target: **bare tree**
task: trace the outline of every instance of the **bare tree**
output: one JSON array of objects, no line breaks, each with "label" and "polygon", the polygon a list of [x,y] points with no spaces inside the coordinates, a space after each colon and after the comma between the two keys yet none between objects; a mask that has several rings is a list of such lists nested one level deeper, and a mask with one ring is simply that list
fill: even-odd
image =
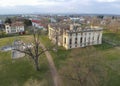
[{"label": "bare tree", "polygon": [[[43,53],[44,53],[50,49],[45,49],[41,46],[40,41],[40,37],[39,39],[40,35],[40,32],[34,32],[33,37],[32,47],[25,46],[25,49],[13,49],[22,53],[24,53],[30,57],[30,60],[31,58],[33,62],[36,70],[39,71],[39,59]],[[23,46],[23,45],[22,44],[22,46]]]}]

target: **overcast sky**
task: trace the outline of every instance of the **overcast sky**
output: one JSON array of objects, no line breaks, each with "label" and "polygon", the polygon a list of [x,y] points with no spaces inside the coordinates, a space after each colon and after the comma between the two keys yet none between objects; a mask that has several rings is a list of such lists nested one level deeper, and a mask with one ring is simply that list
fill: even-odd
[{"label": "overcast sky", "polygon": [[108,14],[120,14],[120,0],[0,0],[0,14],[12,14],[33,13],[92,13],[105,14],[103,13]]}]

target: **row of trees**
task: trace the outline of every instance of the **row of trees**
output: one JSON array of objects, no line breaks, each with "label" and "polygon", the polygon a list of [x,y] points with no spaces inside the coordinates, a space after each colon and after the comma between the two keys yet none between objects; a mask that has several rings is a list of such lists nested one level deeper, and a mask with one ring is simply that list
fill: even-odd
[{"label": "row of trees", "polygon": [[[20,20],[24,23],[25,27],[32,26],[32,24],[31,20],[27,19],[22,19]],[[12,22],[16,21],[20,21],[19,20],[15,18],[16,19],[12,18],[6,18],[4,23],[7,23],[12,24]]]}]

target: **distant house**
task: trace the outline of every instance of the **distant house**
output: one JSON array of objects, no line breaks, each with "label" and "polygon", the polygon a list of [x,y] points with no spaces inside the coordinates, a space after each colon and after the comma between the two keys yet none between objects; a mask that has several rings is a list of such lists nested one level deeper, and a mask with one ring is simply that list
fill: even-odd
[{"label": "distant house", "polygon": [[75,21],[82,21],[80,22],[85,21],[85,19],[81,17],[72,17],[74,18],[70,18],[70,20]]},{"label": "distant house", "polygon": [[23,22],[15,22],[11,24],[6,23],[5,26],[5,30],[6,34],[18,33],[22,33],[26,30],[24,30],[24,26]]},{"label": "distant house", "polygon": [[4,29],[4,25],[1,19],[0,22],[0,30],[3,30]]},{"label": "distant house", "polygon": [[41,24],[39,20],[32,20],[32,26],[36,27],[40,29],[44,28],[43,27]]},{"label": "distant house", "polygon": [[52,18],[50,18],[51,22],[52,23],[56,23],[57,22],[56,19]]}]

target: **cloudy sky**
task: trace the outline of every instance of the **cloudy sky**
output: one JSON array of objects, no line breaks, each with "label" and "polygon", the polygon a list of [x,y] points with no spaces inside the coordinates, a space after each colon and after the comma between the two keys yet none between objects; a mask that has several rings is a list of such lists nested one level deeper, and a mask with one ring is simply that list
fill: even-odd
[{"label": "cloudy sky", "polygon": [[120,0],[0,0],[0,14],[11,14],[28,13],[93,13],[104,14],[102,13],[109,14],[120,14]]}]

